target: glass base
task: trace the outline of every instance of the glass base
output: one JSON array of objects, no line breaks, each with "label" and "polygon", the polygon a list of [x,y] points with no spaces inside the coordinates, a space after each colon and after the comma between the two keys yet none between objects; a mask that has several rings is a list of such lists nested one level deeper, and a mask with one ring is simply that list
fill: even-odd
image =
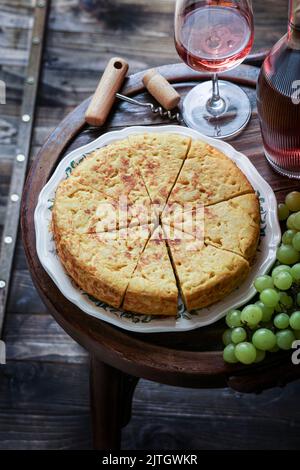
[{"label": "glass base", "polygon": [[186,97],[183,103],[183,118],[187,126],[196,130],[207,136],[219,139],[227,139],[235,137],[245,128],[249,121],[251,116],[251,105],[247,94],[239,87],[229,82],[223,81],[219,81],[220,97],[225,101],[225,110],[217,117],[211,114],[207,108],[207,103],[212,95],[212,82],[205,82],[193,88]]},{"label": "glass base", "polygon": [[265,155],[267,160],[273,169],[278,173],[283,176],[284,176],[295,179],[300,179],[300,172],[296,172],[285,169],[277,165],[272,159],[268,153],[264,150]]}]

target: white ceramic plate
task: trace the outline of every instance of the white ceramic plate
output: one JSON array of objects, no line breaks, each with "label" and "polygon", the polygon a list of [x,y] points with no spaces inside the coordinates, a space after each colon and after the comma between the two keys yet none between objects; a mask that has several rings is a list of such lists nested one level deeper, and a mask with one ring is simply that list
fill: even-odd
[{"label": "white ceramic plate", "polygon": [[[224,316],[229,309],[239,307],[250,300],[255,295],[255,290],[252,284],[256,276],[267,273],[275,261],[277,247],[280,241],[281,234],[277,216],[277,205],[275,196],[271,188],[261,176],[246,156],[236,151],[232,146],[227,143],[207,137],[191,129],[179,126],[171,125],[160,127],[145,127],[141,126],[126,128],[121,131],[110,132],[100,137],[94,141],[71,152],[61,161],[53,175],[41,192],[35,212],[35,222],[37,253],[44,268],[66,298],[72,302],[84,312],[95,317],[127,330],[144,333],[186,331],[212,324]],[[112,308],[102,302],[92,298],[78,287],[66,273],[56,253],[55,245],[49,227],[51,216],[51,209],[56,189],[61,180],[70,175],[82,157],[87,153],[133,134],[146,132],[177,133],[197,139],[201,139],[219,149],[235,162],[247,177],[259,196],[261,208],[261,237],[256,259],[247,280],[237,289],[221,301],[207,308],[200,309],[192,314],[186,311],[181,303],[177,318],[159,318],[149,315],[139,315]]]}]

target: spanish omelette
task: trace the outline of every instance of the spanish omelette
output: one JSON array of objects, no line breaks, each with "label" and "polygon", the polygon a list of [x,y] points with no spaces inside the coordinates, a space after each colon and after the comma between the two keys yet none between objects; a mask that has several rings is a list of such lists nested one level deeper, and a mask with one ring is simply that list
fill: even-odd
[{"label": "spanish omelette", "polygon": [[[177,300],[179,291],[188,310],[202,308],[220,300],[243,282],[247,276],[258,244],[260,223],[258,199],[250,183],[234,162],[221,152],[201,141],[175,134],[144,133],[131,136],[94,151],[81,161],[69,177],[58,185],[53,210],[52,227],[58,255],[71,278],[88,294],[110,305],[143,314],[164,315],[177,315]],[[178,210],[185,214],[192,214],[192,224],[177,225]],[[194,211],[199,205],[203,207],[203,216],[197,221],[195,233]]]}]

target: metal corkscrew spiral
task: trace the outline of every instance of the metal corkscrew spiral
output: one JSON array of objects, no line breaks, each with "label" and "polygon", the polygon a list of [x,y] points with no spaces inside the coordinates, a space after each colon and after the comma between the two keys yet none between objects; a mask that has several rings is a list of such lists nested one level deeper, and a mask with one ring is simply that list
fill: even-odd
[{"label": "metal corkscrew spiral", "polygon": [[169,120],[173,121],[177,121],[182,124],[183,120],[179,112],[174,112],[165,110],[164,108],[160,106],[156,107],[153,103],[144,103],[134,99],[118,93],[116,93],[116,97],[121,100],[138,106],[145,107],[149,108],[153,114],[158,114],[163,118],[169,119]]},{"label": "metal corkscrew spiral", "polygon": [[162,117],[164,118],[168,118],[169,120],[178,121],[180,124],[182,121],[182,119],[179,112],[176,113],[169,111],[166,110],[160,106],[159,107],[155,107],[152,103],[146,103],[150,106],[149,107],[154,114],[158,114]]}]

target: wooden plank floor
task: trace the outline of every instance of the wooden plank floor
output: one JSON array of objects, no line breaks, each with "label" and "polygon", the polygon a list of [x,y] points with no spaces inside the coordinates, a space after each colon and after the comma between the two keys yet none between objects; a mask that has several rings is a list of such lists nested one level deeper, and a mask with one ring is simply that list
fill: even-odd
[{"label": "wooden plank floor", "polygon": [[[34,289],[27,268],[20,239],[17,248],[5,332],[8,360],[7,366],[0,366],[0,449],[83,449],[91,447],[90,423],[88,396],[88,359],[86,353],[66,335],[47,312]],[[39,94],[37,116],[31,153],[33,159],[49,133],[70,110],[93,91],[105,64],[111,55],[121,55],[129,60],[132,72],[146,67],[178,61],[172,38],[174,0],[52,0],[42,81]],[[300,413],[298,402],[300,383],[291,384],[283,389],[272,389],[260,395],[243,395],[227,390],[187,390],[141,381],[135,393],[132,421],[123,432],[123,449],[254,449],[299,449],[300,439]],[[0,234],[4,217],[12,160],[16,152],[16,142],[24,77],[32,24],[33,0],[0,0],[0,79],[7,82],[7,104],[0,107]],[[283,0],[254,0],[256,32],[256,48],[270,46],[284,33],[286,26],[287,2]]]}]

